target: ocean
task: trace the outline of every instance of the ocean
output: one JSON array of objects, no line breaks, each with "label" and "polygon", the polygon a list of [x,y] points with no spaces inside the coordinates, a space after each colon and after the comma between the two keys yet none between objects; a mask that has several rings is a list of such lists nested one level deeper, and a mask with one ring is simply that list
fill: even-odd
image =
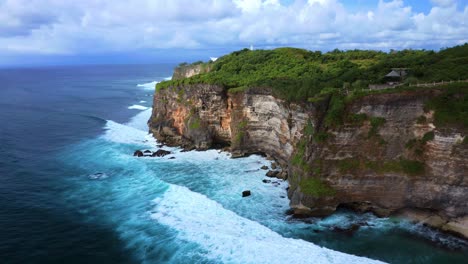
[{"label": "ocean", "polygon": [[[289,263],[372,263],[376,260],[393,263],[468,263],[468,246],[466,242],[425,227],[392,218],[378,218],[370,214],[357,214],[342,209],[328,218],[293,219],[288,213],[287,182],[276,180],[272,183],[263,183],[265,171],[259,168],[263,165],[269,165],[270,161],[255,155],[239,159],[231,159],[229,153],[216,150],[182,152],[178,148],[161,147],[173,153],[162,158],[132,157],[135,150],[156,150],[158,143],[149,135],[146,123],[151,114],[152,100],[155,83],[171,76],[174,65],[161,64],[157,65],[124,65],[62,66],[34,68],[0,69],[0,263]],[[356,232],[338,232],[355,224],[362,225]],[[245,190],[251,190],[252,196],[243,198],[241,194]]]}]

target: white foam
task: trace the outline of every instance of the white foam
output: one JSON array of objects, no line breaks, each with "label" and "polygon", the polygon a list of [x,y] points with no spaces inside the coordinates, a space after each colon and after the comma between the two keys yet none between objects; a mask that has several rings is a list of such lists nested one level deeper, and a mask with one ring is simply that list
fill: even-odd
[{"label": "white foam", "polygon": [[168,80],[172,80],[172,76],[168,76],[170,77],[164,77],[163,79],[167,81]]},{"label": "white foam", "polygon": [[133,106],[129,106],[128,109],[143,110],[145,110],[149,108],[141,105],[131,105]]},{"label": "white foam", "polygon": [[148,131],[148,127],[147,123],[150,118],[152,113],[152,109],[150,108],[140,112],[129,121],[126,125],[139,130],[147,132]]},{"label": "white foam", "polygon": [[144,100],[142,100],[138,103],[146,103],[146,101]]},{"label": "white foam", "polygon": [[151,215],[153,219],[178,231],[181,239],[196,243],[206,250],[206,257],[224,263],[383,263],[378,261],[346,254],[320,247],[311,243],[298,239],[286,238],[258,223],[242,217],[226,209],[220,204],[200,194],[191,191],[185,187],[171,185],[162,197],[154,200],[156,205]]},{"label": "white foam", "polygon": [[155,139],[149,134],[144,131],[127,125],[123,125],[110,120],[108,120],[105,127],[106,131],[103,136],[104,139],[118,143],[129,144],[135,144],[149,146],[154,146],[156,143]]},{"label": "white foam", "polygon": [[160,83],[157,81],[154,81],[150,82],[141,84],[137,84],[137,87],[141,87],[145,89],[146,90],[154,90],[157,83]]}]

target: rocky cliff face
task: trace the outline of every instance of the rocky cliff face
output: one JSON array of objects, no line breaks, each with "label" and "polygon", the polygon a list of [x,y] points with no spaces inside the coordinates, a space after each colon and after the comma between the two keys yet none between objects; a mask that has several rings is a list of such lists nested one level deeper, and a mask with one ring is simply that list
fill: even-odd
[{"label": "rocky cliff face", "polygon": [[228,93],[221,87],[213,85],[193,85],[189,86],[173,87],[159,91],[154,98],[153,114],[149,123],[150,129],[158,140],[165,142],[171,145],[178,145],[188,148],[205,149],[213,147],[229,146],[236,157],[251,153],[263,153],[273,156],[285,166],[294,150],[294,146],[301,136],[301,132],[307,119],[307,112],[304,108],[273,97],[268,89],[264,90],[245,91],[236,93]]},{"label": "rocky cliff face", "polygon": [[[290,190],[291,206],[298,213],[325,215],[331,213],[340,205],[363,211],[371,211],[382,216],[403,212],[410,216],[409,209],[423,210],[430,218],[434,213],[441,221],[432,225],[439,227],[452,224],[448,220],[462,221],[468,213],[468,177],[466,177],[468,156],[468,147],[463,141],[465,136],[462,129],[437,127],[433,124],[434,112],[424,112],[424,102],[430,98],[438,95],[439,91],[409,92],[368,96],[356,101],[349,106],[347,116],[360,117],[360,122],[346,120],[344,126],[327,130],[327,139],[321,142],[305,136],[306,144],[303,154],[304,163],[290,165]],[[467,237],[468,230],[465,226],[464,232],[454,231]]]},{"label": "rocky cliff face", "polygon": [[269,89],[251,89],[231,94],[217,85],[191,85],[166,88],[156,93],[154,97],[153,115],[149,122],[150,129],[157,139],[171,145],[178,145],[188,148],[205,149],[213,147],[229,147],[233,154],[239,156],[250,153],[264,153],[275,158],[288,171],[290,187],[288,193],[292,206],[297,214],[322,215],[330,214],[340,206],[346,206],[362,211],[372,211],[382,216],[402,212],[409,214],[407,209],[416,209],[431,213],[428,218],[435,213],[440,221],[429,221],[434,225],[467,236],[466,217],[468,213],[468,177],[465,177],[468,161],[468,148],[464,140],[465,132],[461,129],[436,127],[433,123],[433,112],[424,112],[424,101],[437,95],[441,91],[409,92],[368,96],[355,101],[346,107],[348,118],[343,125],[318,132],[324,116],[312,105],[291,104],[274,97]]}]

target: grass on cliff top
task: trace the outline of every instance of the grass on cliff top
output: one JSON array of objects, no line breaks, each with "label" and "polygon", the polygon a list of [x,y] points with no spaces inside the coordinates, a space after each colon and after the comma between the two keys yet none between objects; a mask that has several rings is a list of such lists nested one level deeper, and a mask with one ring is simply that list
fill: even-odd
[{"label": "grass on cliff top", "polygon": [[343,51],[336,49],[326,53],[293,48],[280,48],[272,50],[257,50],[253,51],[246,49],[234,52],[219,58],[216,62],[210,62],[210,72],[179,80],[173,80],[162,82],[157,85],[157,90],[184,84],[217,84],[229,89],[240,87],[271,87],[278,96],[291,101],[304,101],[318,94],[323,89],[329,87],[341,89],[345,88],[349,91],[357,91],[367,87],[368,83],[381,83],[386,82],[384,76],[394,67],[411,68],[408,78],[415,82],[424,82],[446,80],[468,79],[468,43],[438,52],[422,50],[405,50],[388,53],[368,50],[355,50]]}]

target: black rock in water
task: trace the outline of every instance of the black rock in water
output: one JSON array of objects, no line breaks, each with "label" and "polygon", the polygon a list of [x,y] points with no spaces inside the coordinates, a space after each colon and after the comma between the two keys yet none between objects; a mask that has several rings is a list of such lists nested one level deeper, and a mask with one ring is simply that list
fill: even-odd
[{"label": "black rock in water", "polygon": [[246,197],[251,195],[251,191],[249,190],[244,191],[242,193],[242,197]]},{"label": "black rock in water", "polygon": [[162,149],[160,149],[158,150],[151,155],[153,157],[163,157],[169,154],[172,154],[170,153],[172,152],[168,151]]},{"label": "black rock in water", "polygon": [[271,183],[271,180],[263,179],[262,182],[265,183]]},{"label": "black rock in water", "polygon": [[144,155],[142,151],[140,150],[136,150],[133,155],[133,156],[142,157]]},{"label": "black rock in water", "polygon": [[150,154],[153,152],[149,150],[146,150],[142,153],[146,154]]},{"label": "black rock in water", "polygon": [[265,165],[260,168],[263,170],[268,170],[268,166]]}]

